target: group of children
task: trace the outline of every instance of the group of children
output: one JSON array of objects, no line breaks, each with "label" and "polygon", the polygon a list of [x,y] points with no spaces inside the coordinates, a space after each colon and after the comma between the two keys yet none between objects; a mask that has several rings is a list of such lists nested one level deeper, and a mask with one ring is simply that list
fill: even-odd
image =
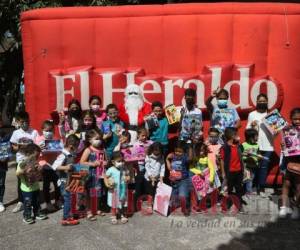
[{"label": "group of children", "polygon": [[[211,116],[211,127],[205,139],[202,128],[197,132],[193,126],[190,131],[185,129],[184,136],[181,129],[184,119],[190,115],[196,115],[202,119],[201,110],[195,106],[196,91],[188,88],[185,92],[185,105],[180,112],[182,117],[179,123],[179,139],[171,145],[168,138],[169,128],[162,104],[157,101],[152,104],[152,111],[159,124],[154,128],[141,127],[137,129],[137,140],[133,142],[125,124],[119,119],[118,108],[115,104],[108,104],[105,111],[100,110],[101,100],[97,95],[90,98],[90,109],[82,112],[80,104],[77,100],[70,101],[67,111],[59,113],[58,131],[60,136],[55,137],[55,123],[50,120],[43,121],[41,129],[42,135],[30,127],[29,113],[19,112],[16,118],[19,128],[13,132],[10,141],[16,155],[18,184],[18,203],[13,213],[24,209],[24,223],[31,224],[37,219],[46,219],[47,215],[41,211],[39,181],[43,179],[43,196],[48,211],[63,208],[62,225],[75,225],[80,222],[74,213],[74,194],[72,190],[72,179],[76,171],[85,170],[83,189],[77,196],[77,201],[84,199],[84,203],[78,206],[78,211],[83,211],[88,220],[93,221],[97,219],[97,215],[103,216],[106,205],[110,207],[112,214],[111,224],[124,223],[128,221],[127,213],[129,192],[133,193],[133,204],[136,212],[140,209],[139,203],[141,197],[147,195],[154,199],[158,183],[166,183],[172,187],[171,206],[175,207],[184,200],[184,214],[188,216],[192,209],[191,200],[195,199],[197,204],[214,190],[221,195],[235,195],[238,199],[237,208],[240,213],[245,213],[243,195],[252,195],[254,177],[259,179],[259,173],[263,160],[267,163],[271,160],[260,146],[262,131],[259,127],[261,123],[259,119],[248,122],[245,132],[245,142],[241,143],[238,133],[240,126],[240,119],[235,109],[228,107],[229,93],[223,89],[215,91],[206,103]],[[58,138],[65,142],[61,152],[45,150],[46,142]],[[289,190],[292,181],[296,181],[298,190],[300,179],[298,175],[287,171],[284,189]],[[255,112],[262,114],[267,113],[267,106],[258,103],[267,103],[267,97],[262,93],[257,99],[258,104]],[[0,175],[0,207],[3,200],[5,178],[2,174],[6,160],[1,160]],[[141,152],[137,160],[126,159],[126,153],[134,148]],[[292,112],[291,118],[293,126],[298,126],[300,111],[297,109]],[[55,194],[55,203],[51,204],[50,183],[53,183]],[[264,182],[257,181],[257,192],[262,191]],[[217,98],[217,105],[212,104],[213,98]],[[200,185],[204,181],[207,189]],[[148,204],[148,209],[152,210],[152,204]],[[285,201],[288,192],[284,191]],[[198,212],[202,210],[198,205]],[[286,201],[283,207],[287,207]]]}]

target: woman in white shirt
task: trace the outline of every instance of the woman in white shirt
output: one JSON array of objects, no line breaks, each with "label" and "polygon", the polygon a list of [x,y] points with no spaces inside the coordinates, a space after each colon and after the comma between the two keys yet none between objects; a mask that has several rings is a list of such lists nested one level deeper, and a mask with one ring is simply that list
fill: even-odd
[{"label": "woman in white shirt", "polygon": [[271,160],[274,150],[274,146],[273,137],[269,131],[265,127],[262,123],[262,119],[268,114],[268,99],[267,95],[261,93],[257,97],[257,101],[256,108],[257,109],[248,114],[248,119],[247,128],[253,128],[257,129],[259,133],[258,140],[260,154],[265,157],[260,161],[260,165],[255,174],[257,185],[257,194],[263,197],[267,197],[264,192],[264,187],[266,182],[268,171],[269,164]]}]

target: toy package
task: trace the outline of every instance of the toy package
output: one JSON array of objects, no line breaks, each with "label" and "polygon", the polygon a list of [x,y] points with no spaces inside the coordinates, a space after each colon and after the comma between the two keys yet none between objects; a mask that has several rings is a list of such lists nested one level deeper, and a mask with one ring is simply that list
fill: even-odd
[{"label": "toy package", "polygon": [[211,187],[209,183],[209,179],[210,173],[209,168],[207,168],[202,172],[203,176],[195,175],[192,178],[192,183],[194,187],[196,193],[199,199],[204,197],[208,194],[212,192],[217,188],[221,187],[221,183],[218,176],[216,172],[215,173],[214,185]]},{"label": "toy package", "polygon": [[264,126],[265,126],[272,135],[275,135],[285,127],[287,126],[287,122],[286,121],[281,115],[277,109],[275,109],[265,117],[264,117],[262,121]]},{"label": "toy package", "polygon": [[181,125],[180,140],[187,140],[198,139],[202,132],[202,118],[201,114],[183,114],[182,122]]},{"label": "toy package", "polygon": [[162,215],[167,216],[168,214],[168,209],[169,207],[172,190],[172,187],[169,186],[163,183],[158,182],[156,193],[154,200],[153,210],[156,211]]},{"label": "toy package", "polygon": [[40,181],[42,179],[42,175],[41,171],[40,166],[33,156],[31,157],[30,157],[20,163],[20,168],[24,170],[24,174],[23,174],[26,181],[29,185],[31,185],[36,182]]},{"label": "toy package", "polygon": [[45,150],[44,148],[43,153],[52,152],[61,152],[63,149],[63,142],[60,140],[45,140]]},{"label": "toy package", "polygon": [[134,146],[126,148],[127,149],[122,149],[121,151],[123,154],[125,163],[126,162],[130,162],[141,161],[145,160],[146,155],[145,148],[143,145],[137,145],[139,146]]},{"label": "toy package", "polygon": [[283,139],[284,147],[285,145],[283,152],[285,157],[286,156],[291,156],[300,155],[300,129],[297,128],[292,126],[287,126],[289,127],[285,127],[282,131]]},{"label": "toy package", "polygon": [[89,170],[89,167],[84,165],[78,164],[74,164],[72,167],[72,171],[69,176],[67,183],[66,190],[73,193],[84,193],[85,191],[85,182],[86,182]]},{"label": "toy package", "polygon": [[148,130],[154,130],[159,127],[159,124],[158,119],[155,114],[152,113],[144,118],[145,122],[145,125]]},{"label": "toy package", "polygon": [[179,122],[180,120],[180,115],[176,108],[177,107],[173,104],[171,104],[165,107],[165,113],[169,124],[171,125]]},{"label": "toy package", "polygon": [[0,160],[8,160],[12,155],[11,149],[11,145],[9,141],[8,142],[4,142],[0,143]]}]

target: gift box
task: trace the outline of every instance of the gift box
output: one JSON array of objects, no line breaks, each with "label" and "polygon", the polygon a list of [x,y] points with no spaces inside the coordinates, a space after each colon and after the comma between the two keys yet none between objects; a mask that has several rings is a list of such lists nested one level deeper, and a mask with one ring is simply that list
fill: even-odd
[{"label": "gift box", "polygon": [[11,149],[11,145],[10,142],[4,142],[0,143],[0,160],[8,160],[12,155]]},{"label": "gift box", "polygon": [[170,202],[170,200],[172,192],[172,187],[160,182],[159,182],[157,186],[156,192],[154,200],[153,210],[161,214],[162,215],[167,216],[168,214],[168,210]]},{"label": "gift box", "polygon": [[291,126],[287,127],[282,130],[283,141],[284,145],[284,151],[283,149],[284,156],[291,156],[300,155],[300,131],[298,128]]},{"label": "gift box", "polygon": [[180,115],[178,111],[177,110],[176,106],[173,104],[171,104],[165,107],[165,113],[169,124],[171,125],[179,122],[180,120]]},{"label": "gift box", "polygon": [[277,109],[275,109],[265,117],[263,118],[262,123],[272,135],[274,135],[281,131],[283,128],[287,126],[287,122],[286,121],[281,115]]}]

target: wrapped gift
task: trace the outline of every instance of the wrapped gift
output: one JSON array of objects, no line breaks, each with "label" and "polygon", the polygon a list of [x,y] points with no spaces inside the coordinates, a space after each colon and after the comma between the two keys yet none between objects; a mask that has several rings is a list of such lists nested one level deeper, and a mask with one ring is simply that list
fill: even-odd
[{"label": "wrapped gift", "polygon": [[167,216],[168,214],[168,210],[170,202],[170,200],[172,192],[172,187],[160,182],[159,182],[157,186],[153,209],[162,215]]},{"label": "wrapped gift", "polygon": [[178,111],[177,110],[176,106],[173,104],[171,104],[165,107],[165,113],[169,124],[171,125],[179,122],[180,120],[180,115]]},{"label": "wrapped gift", "polygon": [[287,122],[286,121],[281,115],[277,109],[273,110],[273,111],[263,118],[262,122],[263,124],[268,130],[272,135],[274,135],[281,131],[283,128],[287,126]]},{"label": "wrapped gift", "polygon": [[284,147],[284,151],[283,149],[284,156],[291,156],[300,155],[300,129],[297,128],[292,126],[288,126],[282,130],[283,139]]}]

